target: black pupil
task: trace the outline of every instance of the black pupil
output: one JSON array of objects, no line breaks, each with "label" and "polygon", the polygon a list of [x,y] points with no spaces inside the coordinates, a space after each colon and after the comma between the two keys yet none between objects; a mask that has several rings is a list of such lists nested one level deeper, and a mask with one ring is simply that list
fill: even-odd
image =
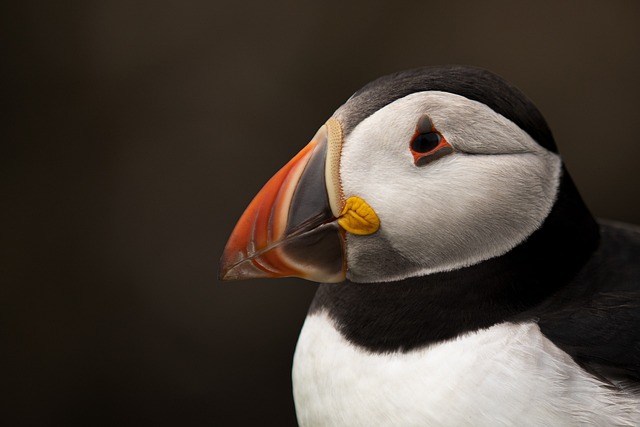
[{"label": "black pupil", "polygon": [[413,140],[412,145],[412,149],[416,152],[421,153],[425,153],[430,151],[434,149],[439,143],[441,139],[440,135],[435,132],[429,132],[420,134]]}]

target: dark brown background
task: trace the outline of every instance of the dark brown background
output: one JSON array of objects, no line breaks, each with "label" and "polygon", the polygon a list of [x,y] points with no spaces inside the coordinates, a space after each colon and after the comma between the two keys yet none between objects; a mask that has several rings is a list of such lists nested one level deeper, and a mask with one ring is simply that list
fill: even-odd
[{"label": "dark brown background", "polygon": [[640,223],[639,182],[640,50],[640,3],[629,1],[539,1],[523,7],[519,2],[261,2],[165,1],[77,1],[65,2],[15,2],[1,10],[3,91],[1,165],[1,278],[2,385],[6,392],[0,417],[8,417],[15,425],[196,426],[295,425],[289,374],[295,341],[316,286],[298,279],[223,284],[216,281],[217,260],[235,221],[262,184],[306,143],[328,116],[365,82],[385,73],[420,65],[458,63],[483,66],[501,74],[526,91],[546,115],[566,162],[591,209],[598,216]]}]

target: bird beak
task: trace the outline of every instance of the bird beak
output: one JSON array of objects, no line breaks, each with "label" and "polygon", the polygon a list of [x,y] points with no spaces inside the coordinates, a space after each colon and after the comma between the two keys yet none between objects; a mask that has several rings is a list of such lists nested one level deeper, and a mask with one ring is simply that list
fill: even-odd
[{"label": "bird beak", "polygon": [[342,135],[340,124],[334,119],[330,119],[316,134],[309,144],[305,147],[274,176],[266,184],[249,205],[239,220],[228,241],[220,261],[219,278],[223,280],[235,280],[255,278],[269,278],[295,276],[318,282],[342,282],[345,278],[346,272],[344,231],[338,223],[338,211],[344,204],[341,200],[339,181],[337,174]]},{"label": "bird beak", "polygon": [[220,261],[219,278],[223,280],[236,280],[256,278],[298,277],[318,282],[329,283],[345,281],[347,271],[345,234],[368,235],[376,232],[379,227],[379,220],[374,210],[361,198],[354,196],[344,200],[339,176],[340,156],[343,140],[342,127],[336,119],[331,118],[320,129],[308,145],[304,148],[276,174],[267,183],[251,202],[236,225],[228,241]]}]

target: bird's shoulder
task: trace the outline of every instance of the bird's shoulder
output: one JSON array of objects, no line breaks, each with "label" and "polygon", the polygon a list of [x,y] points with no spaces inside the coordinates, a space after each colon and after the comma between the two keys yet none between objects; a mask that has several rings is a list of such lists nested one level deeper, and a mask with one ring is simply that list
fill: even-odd
[{"label": "bird's shoulder", "polygon": [[600,220],[601,239],[599,247],[573,280],[547,303],[535,309],[539,326],[543,334],[587,369],[618,385],[626,385],[640,391],[640,227]]}]

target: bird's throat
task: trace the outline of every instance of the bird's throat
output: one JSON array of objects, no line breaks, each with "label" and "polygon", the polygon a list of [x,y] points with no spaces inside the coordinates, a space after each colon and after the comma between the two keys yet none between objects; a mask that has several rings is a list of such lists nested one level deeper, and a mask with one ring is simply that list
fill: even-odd
[{"label": "bird's throat", "polygon": [[455,337],[463,333],[489,327],[501,322],[521,320],[525,314],[568,284],[585,263],[592,252],[597,248],[599,240],[598,225],[583,202],[569,175],[564,170],[556,203],[542,226],[521,244],[506,254],[465,268],[392,282],[324,284],[320,286],[310,310],[311,314],[324,309],[331,316],[346,339],[371,351],[406,351]]}]

